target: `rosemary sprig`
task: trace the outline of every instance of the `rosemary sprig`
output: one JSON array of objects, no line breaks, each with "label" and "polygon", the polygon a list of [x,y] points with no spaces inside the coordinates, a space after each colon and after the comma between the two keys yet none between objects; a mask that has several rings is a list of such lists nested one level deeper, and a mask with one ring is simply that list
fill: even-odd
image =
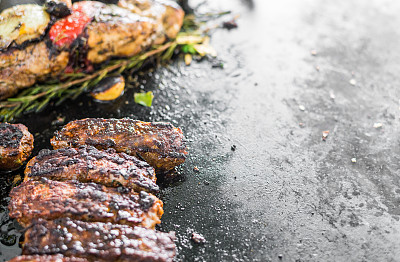
[{"label": "rosemary sprig", "polygon": [[[142,54],[137,55],[130,58],[113,60],[96,71],[89,74],[82,73],[64,74],[60,77],[62,81],[53,79],[43,84],[37,84],[24,90],[18,94],[16,96],[0,102],[0,119],[4,121],[10,121],[17,117],[23,113],[32,112],[39,112],[51,102],[55,102],[55,105],[59,105],[67,99],[74,99],[83,93],[88,91],[104,78],[113,74],[126,72],[129,70],[130,73],[139,70],[146,61],[153,58],[161,62],[170,60],[177,50],[188,55],[188,50],[190,50],[190,55],[196,55],[205,56],[203,49],[210,50],[208,33],[211,27],[199,29],[206,24],[203,20],[199,19],[192,15],[186,15],[183,25],[182,30],[175,39],[159,46],[155,46],[150,50]],[[225,12],[214,15],[207,14],[204,16],[213,17],[219,17],[230,12]],[[203,43],[205,48],[201,48]]]}]

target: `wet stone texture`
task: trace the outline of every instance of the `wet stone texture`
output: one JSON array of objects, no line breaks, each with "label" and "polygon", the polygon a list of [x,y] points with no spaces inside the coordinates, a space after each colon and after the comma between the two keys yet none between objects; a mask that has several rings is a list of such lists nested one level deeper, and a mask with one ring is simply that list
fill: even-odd
[{"label": "wet stone texture", "polygon": [[[171,65],[147,72],[138,77],[139,84],[112,105],[94,103],[88,96],[37,115],[28,115],[20,119],[35,136],[35,152],[48,146],[51,135],[61,124],[58,118],[65,118],[65,122],[84,117],[130,117],[148,121],[169,121],[182,128],[188,139],[190,154],[185,164],[178,169],[180,176],[172,182],[164,184],[160,196],[166,205],[160,231],[177,231],[178,261],[398,261],[400,257],[400,185],[399,108],[400,34],[398,30],[400,5],[397,1],[318,1],[314,0],[302,1],[289,0],[275,1],[228,0],[222,1],[208,1],[199,8],[201,12],[228,10],[241,14],[238,29],[217,31],[212,37],[212,44],[217,50],[225,68],[212,68],[212,61],[194,62],[188,67],[179,59]],[[0,214],[1,228],[0,259],[8,259],[21,252],[11,239],[18,237],[16,223],[8,220],[4,205]],[[145,108],[133,103],[133,93],[142,90],[155,92],[153,108]],[[2,189],[1,204],[6,205],[9,187],[13,180],[13,175],[1,177]],[[206,243],[198,244],[192,240],[193,233],[200,234],[206,239]]]}]

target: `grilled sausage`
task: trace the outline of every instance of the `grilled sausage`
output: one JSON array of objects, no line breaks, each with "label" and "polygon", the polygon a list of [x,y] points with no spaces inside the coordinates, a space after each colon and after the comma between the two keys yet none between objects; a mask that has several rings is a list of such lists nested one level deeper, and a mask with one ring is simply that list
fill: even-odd
[{"label": "grilled sausage", "polygon": [[167,171],[184,162],[187,154],[184,138],[181,130],[168,123],[151,123],[128,119],[114,119],[86,118],[88,119],[77,120],[70,122],[59,131],[55,133],[55,136],[51,139],[51,143],[54,149],[69,147],[77,147],[81,145],[90,145],[100,149],[112,148],[119,152],[123,152],[133,156],[137,156],[143,159],[156,169],[156,171]]},{"label": "grilled sausage", "polygon": [[136,158],[123,153],[117,154],[114,150],[102,151],[90,146],[88,147],[84,146],[79,148],[65,148],[57,150],[41,150],[38,155],[28,162],[25,172],[25,181],[32,180],[38,180],[44,177],[49,179],[61,181],[70,180],[77,180],[81,182],[93,182],[107,186],[116,187],[122,186],[137,191],[157,192],[160,188],[155,184],[156,180],[154,169],[146,163]]},{"label": "grilled sausage", "polygon": [[93,222],[85,222],[67,219],[60,219],[49,221],[39,219],[26,231],[23,246],[23,254],[28,255],[36,254],[41,255],[47,255],[59,253],[65,256],[86,258],[91,261],[144,261],[148,262],[152,261],[157,262],[172,261],[175,254],[174,233],[164,233],[139,227],[132,228],[126,225],[117,225],[109,223]]},{"label": "grilled sausage", "polygon": [[88,262],[88,260],[83,258],[69,257],[65,257],[62,255],[58,254],[56,255],[42,255],[44,256],[36,255],[24,255],[16,257],[8,261],[11,262]]},{"label": "grilled sausage", "polygon": [[9,205],[9,214],[11,218],[16,218],[19,223],[25,227],[29,226],[34,218],[41,218],[50,220],[62,217],[67,217],[83,221],[98,222],[107,222],[131,225],[154,229],[155,225],[161,222],[160,219],[163,213],[162,203],[159,199],[152,195],[143,191],[139,193],[135,192],[125,192],[119,188],[110,188],[92,183],[82,183],[75,181],[60,182],[43,179],[39,181],[30,181],[24,182],[17,187],[13,188],[10,194],[11,199]]}]

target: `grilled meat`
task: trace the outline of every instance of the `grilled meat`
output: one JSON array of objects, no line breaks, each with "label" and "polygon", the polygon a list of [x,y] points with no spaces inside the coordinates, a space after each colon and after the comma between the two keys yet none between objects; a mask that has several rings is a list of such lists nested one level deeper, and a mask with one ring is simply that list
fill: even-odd
[{"label": "grilled meat", "polygon": [[155,225],[161,222],[160,219],[163,213],[162,203],[159,199],[152,195],[143,191],[139,193],[135,192],[129,193],[117,188],[108,188],[104,186],[92,183],[82,183],[75,181],[60,182],[43,179],[39,181],[31,181],[24,182],[17,187],[13,188],[10,194],[11,200],[9,204],[9,216],[16,219],[22,226],[27,227],[34,218],[42,218],[50,220],[62,217],[68,217],[82,221],[99,222],[107,222],[131,225],[154,229]]},{"label": "grilled meat", "polygon": [[138,14],[142,16],[151,18],[155,20],[157,25],[156,32],[156,37],[155,44],[160,44],[164,42],[167,38],[171,39],[175,38],[179,31],[183,23],[184,12],[180,6],[176,2],[167,0],[120,0],[118,3],[119,6],[128,9],[134,13]]},{"label": "grilled meat", "polygon": [[108,5],[94,1],[85,1],[74,3],[72,7],[72,14],[69,16],[56,22],[51,29],[49,34],[55,45],[65,49],[71,48],[71,44],[78,40],[80,44],[80,55],[85,55],[89,63],[101,63],[114,56],[132,56],[137,54],[149,46],[153,43],[152,38],[154,34],[156,25],[155,21],[135,14],[126,9],[113,5]]},{"label": "grilled meat", "polygon": [[51,144],[55,149],[67,147],[77,147],[81,145],[90,145],[100,149],[114,148],[118,152],[124,152],[130,155],[137,156],[145,160],[158,171],[167,171],[184,162],[187,154],[183,135],[181,129],[175,127],[168,123],[151,123],[128,119],[112,119],[89,118],[81,120],[76,120],[69,123],[60,130],[55,135],[51,140]]},{"label": "grilled meat", "polygon": [[69,257],[64,257],[63,255],[57,254],[59,255],[42,255],[44,256],[36,255],[22,255],[9,260],[9,262],[88,262],[88,260],[83,258]]},{"label": "grilled meat", "polygon": [[65,256],[85,258],[92,261],[172,261],[175,254],[174,233],[164,233],[139,227],[132,228],[126,225],[117,225],[109,223],[93,222],[85,222],[67,219],[59,219],[51,221],[38,219],[26,232],[23,247],[23,254],[28,255],[36,254],[41,255],[47,255],[59,253]]},{"label": "grilled meat", "polygon": [[114,150],[101,151],[91,146],[88,147],[84,146],[79,148],[65,148],[57,150],[41,150],[38,155],[28,162],[25,172],[25,181],[32,180],[38,180],[44,177],[49,179],[61,181],[70,180],[77,180],[81,182],[93,182],[107,186],[116,187],[122,186],[137,191],[141,191],[156,192],[160,188],[155,184],[156,180],[154,169],[146,163],[134,157],[121,153],[117,154]]},{"label": "grilled meat", "polygon": [[55,76],[62,72],[67,66],[69,58],[68,52],[58,52],[50,53],[50,50],[44,41],[37,43],[31,44],[24,49],[14,49],[3,52],[0,53],[0,100],[11,96],[17,93],[21,89],[33,85],[36,81],[43,80],[47,77]]},{"label": "grilled meat", "polygon": [[0,123],[0,170],[10,170],[15,169],[21,166],[24,161],[29,157],[33,149],[33,145],[34,139],[32,135],[28,130],[27,127],[22,124],[18,124]]}]

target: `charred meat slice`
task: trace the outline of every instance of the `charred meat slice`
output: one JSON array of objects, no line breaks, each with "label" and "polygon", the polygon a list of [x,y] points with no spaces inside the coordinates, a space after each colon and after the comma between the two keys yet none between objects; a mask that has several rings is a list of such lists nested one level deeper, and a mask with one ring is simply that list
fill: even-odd
[{"label": "charred meat slice", "polygon": [[47,77],[56,76],[64,70],[68,64],[69,58],[68,52],[59,52],[51,53],[45,42],[41,42],[37,43],[31,44],[24,49],[14,49],[3,52],[0,53],[0,100],[11,96],[17,93],[21,89],[32,85],[37,81],[45,79]]},{"label": "charred meat slice", "polygon": [[88,262],[88,260],[83,258],[69,257],[64,257],[63,255],[57,254],[59,255],[42,255],[44,256],[36,255],[22,255],[9,260],[9,262]]},{"label": "charred meat slice", "polygon": [[34,139],[32,135],[28,130],[26,126],[22,124],[18,124],[0,123],[0,170],[12,170],[17,168],[21,166],[24,161],[29,157],[33,149],[33,145]]},{"label": "charred meat slice", "polygon": [[89,118],[88,119],[78,120],[70,122],[59,131],[55,133],[55,135],[51,140],[51,144],[55,149],[67,147],[77,147],[81,145],[90,145],[100,149],[114,148],[118,152],[124,152],[130,155],[137,156],[145,160],[158,171],[167,171],[184,162],[187,154],[183,135],[181,130],[168,123],[151,123],[128,119],[113,119]]},{"label": "charred meat slice", "polygon": [[32,219],[39,218],[50,220],[62,217],[68,217],[82,221],[99,222],[107,222],[137,226],[154,229],[155,225],[161,222],[160,219],[163,213],[162,203],[159,199],[152,195],[143,191],[139,193],[135,192],[120,192],[124,190],[113,188],[108,188],[104,186],[92,183],[82,183],[75,181],[60,182],[43,179],[39,181],[27,181],[12,190],[10,194],[11,200],[9,206],[9,214],[11,218],[16,218],[19,223],[25,227],[31,224]]},{"label": "charred meat slice", "polygon": [[118,3],[119,6],[128,9],[134,13],[138,14],[144,17],[148,17],[154,19],[157,23],[155,44],[160,44],[164,42],[167,38],[171,39],[175,38],[179,31],[183,23],[184,12],[180,6],[176,2],[167,0],[120,0]]},{"label": "charred meat slice", "polygon": [[44,178],[61,181],[70,180],[77,180],[81,182],[93,182],[107,186],[116,187],[122,186],[137,191],[141,191],[156,192],[160,188],[155,184],[156,180],[154,169],[145,162],[123,153],[118,154],[113,150],[101,151],[91,146],[88,147],[84,146],[79,148],[65,148],[57,150],[41,150],[38,155],[31,160],[27,165],[25,172],[25,181],[30,180],[37,180]]},{"label": "charred meat slice", "polygon": [[28,255],[36,254],[41,255],[49,255],[59,253],[65,256],[85,258],[92,261],[172,261],[175,254],[174,233],[164,233],[139,227],[132,227],[125,225],[118,225],[109,223],[93,222],[85,222],[67,219],[59,219],[51,221],[38,219],[26,232],[23,247],[23,254]]}]

